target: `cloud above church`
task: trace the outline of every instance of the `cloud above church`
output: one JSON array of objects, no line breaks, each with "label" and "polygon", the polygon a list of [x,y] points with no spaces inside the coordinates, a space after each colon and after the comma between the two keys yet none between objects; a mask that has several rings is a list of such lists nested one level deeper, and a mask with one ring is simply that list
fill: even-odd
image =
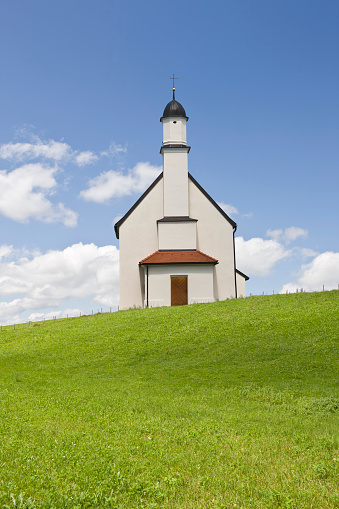
[{"label": "cloud above church", "polygon": [[39,136],[28,133],[25,130],[25,135],[29,137],[31,141],[19,142],[11,142],[0,145],[0,159],[17,162],[25,162],[39,159],[44,160],[49,160],[58,163],[70,162],[75,164],[80,167],[90,164],[92,164],[100,158],[94,152],[87,150],[85,151],[73,150],[70,145],[63,141],[47,140],[42,140]]},{"label": "cloud above church", "polygon": [[61,202],[54,204],[49,198],[57,186],[57,182],[55,177],[58,171],[57,167],[39,163],[30,163],[21,166],[11,171],[4,170],[0,171],[0,213],[9,218],[15,221],[22,222],[26,222],[32,219],[44,222],[51,223],[62,222],[65,226],[74,227],[77,223],[77,213],[67,207]]},{"label": "cloud above church", "polygon": [[[64,191],[73,174],[69,170],[62,184],[60,177],[65,167],[73,166],[82,167],[94,164],[101,160],[114,157],[120,158],[120,154],[126,153],[127,147],[116,144],[112,142],[107,150],[97,153],[90,150],[74,150],[66,141],[44,140],[32,132],[32,127],[19,129],[15,135],[25,139],[19,142],[10,142],[0,145],[0,159],[6,163],[10,168],[0,169],[0,214],[14,221],[21,222],[27,222],[34,220],[49,223],[61,223],[68,227],[73,227],[77,225],[78,216],[77,212],[67,207],[62,201],[56,202],[55,197],[57,192]],[[101,202],[115,196],[123,196],[134,193],[142,192],[154,179],[160,173],[160,168],[152,166],[148,163],[139,163],[131,170],[125,174],[115,171],[104,172],[89,182],[89,188],[79,194],[87,201]]]},{"label": "cloud above church", "polygon": [[[118,267],[119,253],[116,247],[111,245],[99,247],[94,244],[86,244],[78,243],[61,250],[52,250],[45,253],[31,253],[15,251],[9,246],[0,246],[0,298],[5,301],[0,302],[0,324],[26,321],[23,317],[30,313],[29,319],[37,319],[43,316],[57,316],[71,314],[70,302],[75,298],[80,303],[87,299],[83,306],[95,305],[109,307],[118,305],[119,268]],[[82,311],[90,313],[90,309],[86,308]],[[46,309],[46,315],[40,311]]]},{"label": "cloud above church", "polygon": [[266,236],[271,238],[276,241],[280,241],[286,244],[289,244],[297,239],[303,239],[307,238],[308,234],[308,230],[298,227],[292,226],[284,229],[268,230],[267,229]]},{"label": "cloud above church", "polygon": [[71,157],[72,153],[71,147],[67,143],[50,140],[44,142],[38,138],[37,138],[34,143],[24,142],[13,143],[11,142],[0,146],[0,158],[6,160],[25,161],[35,159],[40,157],[56,161],[60,161],[65,159]]},{"label": "cloud above church", "polygon": [[98,203],[102,203],[107,201],[114,197],[121,197],[143,192],[155,179],[161,173],[162,167],[154,166],[147,162],[140,162],[133,168],[126,172],[110,170],[102,173],[89,181],[87,189],[81,191],[79,196],[85,200]]}]

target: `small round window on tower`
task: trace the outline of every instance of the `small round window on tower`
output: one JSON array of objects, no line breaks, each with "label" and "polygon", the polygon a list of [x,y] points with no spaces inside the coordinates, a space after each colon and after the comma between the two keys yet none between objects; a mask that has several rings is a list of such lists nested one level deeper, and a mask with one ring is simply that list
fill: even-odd
[{"label": "small round window on tower", "polygon": [[173,121],[174,124],[178,123],[176,122],[178,121]]}]

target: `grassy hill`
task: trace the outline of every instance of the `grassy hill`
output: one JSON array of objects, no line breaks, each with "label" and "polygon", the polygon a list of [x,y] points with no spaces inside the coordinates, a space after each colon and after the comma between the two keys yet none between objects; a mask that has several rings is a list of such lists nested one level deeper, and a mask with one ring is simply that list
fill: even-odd
[{"label": "grassy hill", "polygon": [[195,508],[338,508],[339,436],[339,291],[331,292],[260,297],[184,307],[136,310],[16,326],[3,328],[0,334],[0,508]]}]

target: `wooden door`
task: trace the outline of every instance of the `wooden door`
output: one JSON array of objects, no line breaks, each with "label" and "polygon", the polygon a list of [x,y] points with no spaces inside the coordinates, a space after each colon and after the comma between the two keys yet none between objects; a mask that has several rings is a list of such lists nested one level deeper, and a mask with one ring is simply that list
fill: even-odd
[{"label": "wooden door", "polygon": [[187,276],[171,276],[171,306],[186,305],[188,304],[187,280]]}]

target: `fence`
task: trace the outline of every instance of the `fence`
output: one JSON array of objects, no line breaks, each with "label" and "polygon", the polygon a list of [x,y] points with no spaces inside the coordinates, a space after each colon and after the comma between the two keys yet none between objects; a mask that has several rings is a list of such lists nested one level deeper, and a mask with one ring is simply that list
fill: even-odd
[{"label": "fence", "polygon": [[[48,316],[47,321],[54,321],[60,319],[65,319],[78,317],[85,316],[89,316],[94,314],[93,309],[89,315],[84,313],[79,312],[79,315],[72,315],[66,314],[66,316],[52,316],[50,319]],[[331,291],[335,289],[332,286],[330,290],[325,290],[325,284],[323,284],[322,289],[318,290],[314,290],[308,291],[302,288],[298,289],[298,288],[294,291],[290,291],[286,290],[286,294],[303,293],[311,293],[315,291]],[[278,295],[282,292],[275,292],[273,289],[272,293],[262,291],[264,292],[257,294],[253,294],[251,293],[245,297],[259,296],[270,295]],[[109,308],[109,311],[103,311],[102,308],[99,311],[99,308],[96,314],[106,314],[114,312],[119,311],[119,305],[117,309],[112,311],[112,307]],[[25,322],[28,324],[42,322],[46,321],[46,317],[42,318],[44,319],[38,320],[32,320]],[[14,331],[17,324],[12,324],[10,325],[5,325],[4,327],[12,327],[13,325]],[[3,325],[0,325],[0,332],[3,329]],[[337,286],[337,290],[339,290],[339,283]]]},{"label": "fence", "polygon": [[[303,288],[297,288],[294,290],[287,290],[286,289],[286,294],[302,293],[306,293],[321,292],[328,291],[339,290],[339,284],[338,284],[336,289],[334,289],[332,284],[330,289],[326,289],[324,284],[323,283],[322,288],[323,289],[315,290],[306,290]],[[255,294],[250,293],[248,296],[272,295],[276,295],[280,294],[285,293],[285,292],[275,292],[273,289],[272,293],[267,292],[257,293],[259,294],[253,293]]]},{"label": "fence", "polygon": [[[68,314],[62,315],[62,314],[58,316],[44,317],[40,319],[34,320],[27,320],[29,321],[23,323],[17,324],[0,325],[0,333],[3,329],[3,327],[7,327],[5,328],[12,327],[15,331],[16,325],[22,325],[27,322],[27,325],[31,325],[33,323],[39,323],[47,321],[55,321],[61,319],[68,319],[75,318],[83,316],[92,316],[94,315],[93,309],[90,314],[83,313],[79,311],[79,314]],[[112,307],[110,307],[108,311],[103,311],[103,308],[96,310],[98,311],[94,314],[105,314],[113,313],[119,310],[119,306],[117,310],[112,311]]]}]

